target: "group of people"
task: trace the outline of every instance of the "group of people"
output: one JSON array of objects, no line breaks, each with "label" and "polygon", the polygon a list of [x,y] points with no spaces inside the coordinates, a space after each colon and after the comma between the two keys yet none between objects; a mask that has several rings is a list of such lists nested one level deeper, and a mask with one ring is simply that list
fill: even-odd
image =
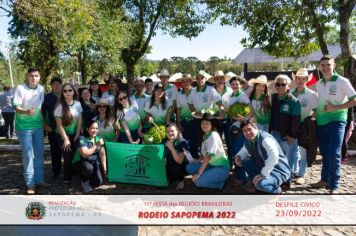
[{"label": "group of people", "polygon": [[[175,85],[168,82],[169,74],[165,68],[158,74],[161,82],[154,86],[151,79],[141,80],[136,78],[131,87],[125,87],[118,78],[111,76],[108,80],[108,91],[104,92],[100,91],[98,79],[93,78],[89,83],[89,88],[77,89],[55,76],[51,81],[51,92],[45,95],[43,87],[39,84],[40,76],[38,68],[29,68],[26,83],[17,86],[14,93],[13,104],[16,109],[15,121],[16,125],[16,132],[23,150],[24,175],[28,194],[34,194],[37,187],[50,187],[44,180],[43,170],[44,140],[43,128],[47,132],[51,150],[53,177],[58,178],[61,172],[63,156],[63,184],[70,185],[73,173],[81,175],[83,191],[88,192],[103,183],[106,176],[107,165],[105,149],[105,142],[117,142],[137,144],[142,142],[142,135],[152,126],[162,125],[166,127],[167,138],[161,143],[165,145],[166,174],[170,183],[177,182],[176,189],[184,189],[184,176],[192,174],[192,181],[197,187],[222,189],[231,172],[235,172],[237,185],[250,185],[259,191],[276,194],[281,193],[295,178],[296,184],[303,184],[306,171],[313,148],[315,149],[318,141],[322,162],[321,180],[311,186],[315,188],[328,187],[331,193],[337,193],[339,188],[341,150],[347,120],[347,109],[356,105],[356,93],[349,80],[335,73],[335,59],[328,55],[321,57],[319,65],[322,75],[316,86],[316,92],[305,86],[311,77],[305,68],[300,68],[293,77],[297,88],[291,89],[291,78],[282,74],[277,76],[273,82],[276,93],[270,94],[267,77],[263,75],[248,81],[238,76],[229,77],[219,70],[212,76],[201,70],[194,77],[187,73],[177,80],[183,85],[179,91]],[[247,115],[228,116],[229,107],[237,103],[247,104],[250,111]]]}]

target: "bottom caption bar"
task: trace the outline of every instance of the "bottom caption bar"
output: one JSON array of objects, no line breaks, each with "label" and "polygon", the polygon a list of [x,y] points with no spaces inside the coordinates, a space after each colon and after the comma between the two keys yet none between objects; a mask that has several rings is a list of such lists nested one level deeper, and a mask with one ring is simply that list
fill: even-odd
[{"label": "bottom caption bar", "polygon": [[85,195],[81,196],[65,195],[50,195],[28,196],[16,195],[8,196],[2,195],[0,199],[0,224],[9,225],[31,224],[72,225],[84,225],[88,224],[103,225],[287,225],[356,225],[356,198],[352,195],[284,195],[280,196],[264,195]]}]

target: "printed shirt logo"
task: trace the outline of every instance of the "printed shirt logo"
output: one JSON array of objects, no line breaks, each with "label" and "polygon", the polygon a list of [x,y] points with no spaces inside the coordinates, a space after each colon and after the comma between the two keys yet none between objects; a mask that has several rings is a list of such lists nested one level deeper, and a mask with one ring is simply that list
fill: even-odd
[{"label": "printed shirt logo", "polygon": [[170,92],[167,92],[167,95],[169,99],[172,99],[173,92],[172,91],[168,91]]},{"label": "printed shirt logo", "polygon": [[302,99],[301,102],[300,102],[302,107],[308,107],[308,100],[306,99]]},{"label": "printed shirt logo", "polygon": [[336,95],[337,88],[336,84],[334,84],[330,86],[329,91],[329,95]]},{"label": "printed shirt logo", "polygon": [[44,218],[46,214],[46,207],[40,202],[30,202],[26,208],[25,213],[25,214],[28,219],[35,220],[39,220]]},{"label": "printed shirt logo", "polygon": [[288,112],[289,110],[289,105],[288,104],[284,104],[282,107],[282,112]]},{"label": "printed shirt logo", "polygon": [[203,103],[207,103],[209,101],[209,97],[208,94],[204,94],[203,97]]}]

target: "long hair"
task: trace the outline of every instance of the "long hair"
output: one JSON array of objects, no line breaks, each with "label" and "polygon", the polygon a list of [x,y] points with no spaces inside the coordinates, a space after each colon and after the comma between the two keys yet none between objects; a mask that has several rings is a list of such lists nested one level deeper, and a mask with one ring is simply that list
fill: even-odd
[{"label": "long hair", "polygon": [[73,101],[77,100],[78,99],[78,95],[77,92],[72,84],[68,83],[64,83],[62,87],[61,95],[57,104],[57,107],[59,103],[60,104],[62,105],[62,118],[61,118],[63,126],[67,126],[70,125],[73,120],[73,117],[70,110],[69,106],[65,100],[63,88],[67,86],[70,86],[73,91]]},{"label": "long hair", "polygon": [[[111,108],[111,106],[109,105],[105,105],[106,107],[105,115],[104,120],[105,118],[104,122],[104,126],[106,129],[109,124],[109,122],[110,122],[114,119],[113,114]],[[99,117],[99,114],[100,116],[98,105],[96,107],[96,111]]]},{"label": "long hair", "polygon": [[[271,105],[269,99],[267,85],[265,85],[264,93],[263,92],[262,96],[264,95],[264,98],[261,105],[260,111],[263,113],[270,113],[271,111]],[[256,88],[258,83],[255,83],[253,87],[253,89],[250,95],[250,101],[252,101],[255,96],[256,92]]]},{"label": "long hair", "polygon": [[[102,94],[102,92],[100,88],[100,84],[98,84],[98,97],[101,98]],[[93,92],[93,89],[91,87],[91,83],[89,86],[89,90],[92,96]]]},{"label": "long hair", "polygon": [[131,104],[132,104],[130,99],[129,94],[128,92],[124,90],[119,90],[121,91],[118,91],[115,97],[115,116],[117,112],[117,110],[124,111],[124,108],[121,103],[118,102],[118,98],[120,94],[125,94],[126,98],[127,97],[129,105],[131,106]]},{"label": "long hair", "polygon": [[[202,143],[203,143],[203,139],[204,133],[201,128],[201,122],[205,119],[201,119],[199,123],[198,140],[198,147],[200,151]],[[211,132],[213,131],[217,131],[217,123],[216,125],[217,120],[213,120],[215,119],[211,120],[206,120],[210,122],[211,126]],[[219,135],[220,137],[220,134]]]},{"label": "long hair", "polygon": [[[155,91],[159,90],[157,89],[163,89],[160,87],[155,87],[152,94],[150,101],[150,108],[152,108],[155,102]],[[166,96],[165,91],[163,95],[160,100],[160,101],[162,105],[162,108],[163,110],[166,109]]]}]

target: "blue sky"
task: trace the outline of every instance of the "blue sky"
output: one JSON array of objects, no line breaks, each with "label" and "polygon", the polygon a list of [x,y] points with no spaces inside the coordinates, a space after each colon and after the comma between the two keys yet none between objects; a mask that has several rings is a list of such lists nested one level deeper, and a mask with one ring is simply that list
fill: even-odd
[{"label": "blue sky", "polygon": [[[164,57],[168,59],[174,56],[179,56],[183,57],[194,56],[201,60],[207,60],[212,56],[217,56],[220,58],[234,58],[241,52],[243,48],[239,41],[247,35],[241,27],[221,26],[216,22],[211,25],[207,25],[205,30],[197,37],[190,40],[183,37],[179,37],[173,38],[167,34],[164,34],[160,31],[158,31],[155,37],[153,37],[150,44],[152,47],[151,53],[147,55],[147,59],[158,60],[162,60]],[[2,16],[0,19],[0,39],[1,43],[0,50],[5,53],[5,44],[9,42],[9,37],[7,33],[9,18]]]}]

